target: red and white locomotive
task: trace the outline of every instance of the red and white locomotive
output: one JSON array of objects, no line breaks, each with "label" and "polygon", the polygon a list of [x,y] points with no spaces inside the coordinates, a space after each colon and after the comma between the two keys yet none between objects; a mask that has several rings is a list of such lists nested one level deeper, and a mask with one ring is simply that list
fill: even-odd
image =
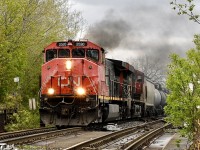
[{"label": "red and white locomotive", "polygon": [[142,72],[134,69],[134,67],[127,63],[119,60],[109,59],[105,58],[105,50],[101,47],[87,40],[76,41],[68,40],[69,41],[53,42],[44,49],[44,64],[42,65],[41,84],[41,89],[40,96],[41,102],[40,111],[41,121],[43,125],[52,124],[58,126],[86,126],[93,122],[104,122],[113,120],[137,117],[159,115],[163,113],[163,107],[165,103],[166,96],[164,92],[155,88],[155,85],[146,78]]}]

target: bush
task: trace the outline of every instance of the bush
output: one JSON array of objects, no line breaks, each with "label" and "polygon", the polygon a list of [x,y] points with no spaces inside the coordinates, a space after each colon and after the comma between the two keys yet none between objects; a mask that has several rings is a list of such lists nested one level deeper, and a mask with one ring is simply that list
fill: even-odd
[{"label": "bush", "polygon": [[40,123],[39,125],[40,120],[38,110],[32,111],[25,109],[21,109],[23,110],[18,110],[18,112],[13,114],[10,119],[12,121],[7,125],[5,126],[5,130],[8,131],[14,131],[28,129],[35,128],[39,128]]}]

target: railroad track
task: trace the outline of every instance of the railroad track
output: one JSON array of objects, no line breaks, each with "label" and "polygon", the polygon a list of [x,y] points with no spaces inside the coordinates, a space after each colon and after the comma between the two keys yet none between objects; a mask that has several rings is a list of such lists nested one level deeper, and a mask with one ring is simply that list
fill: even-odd
[{"label": "railroad track", "polygon": [[144,134],[141,136],[122,146],[122,149],[126,150],[130,150],[135,149],[133,150],[138,149],[140,149],[145,146],[149,144],[152,140],[161,135],[166,131],[164,130],[172,125],[168,124],[166,125],[164,125],[164,126],[157,129],[153,129],[153,130],[146,134]]},{"label": "railroad track", "polygon": [[0,133],[0,141],[11,138],[18,137],[26,135],[34,134],[39,133],[51,131],[53,131],[57,129],[53,127],[51,128],[39,128],[35,129],[23,130],[19,131],[9,132]]},{"label": "railroad track", "polygon": [[[169,126],[164,126],[164,123],[160,120],[156,120],[158,121],[155,121],[132,127],[122,130],[114,132],[110,134],[91,140],[86,141],[65,149],[66,150],[80,150],[103,149],[107,148],[110,149],[114,148],[121,149],[127,149],[125,150],[133,149],[137,149],[145,144],[145,145],[159,134],[162,134],[160,133],[165,131],[163,130]],[[123,139],[127,139],[126,140],[126,142],[121,142],[125,140]],[[160,128],[158,128],[158,126],[163,126]],[[133,133],[134,135],[135,133],[134,138],[133,137]],[[132,136],[131,139],[130,136],[131,136]],[[130,139],[128,140],[127,140],[128,138]],[[157,127],[156,125],[157,123]],[[118,144],[117,142],[118,140]],[[117,144],[117,148],[116,146]]]},{"label": "railroad track", "polygon": [[54,138],[60,136],[74,134],[72,133],[76,134],[78,132],[84,130],[80,127],[75,127],[77,128],[70,128],[59,130],[58,130],[55,128],[43,128],[28,130],[13,132],[5,133],[1,133],[0,136],[0,143],[5,143],[9,145],[13,144],[16,145],[35,143],[35,142],[42,141],[47,139]]}]

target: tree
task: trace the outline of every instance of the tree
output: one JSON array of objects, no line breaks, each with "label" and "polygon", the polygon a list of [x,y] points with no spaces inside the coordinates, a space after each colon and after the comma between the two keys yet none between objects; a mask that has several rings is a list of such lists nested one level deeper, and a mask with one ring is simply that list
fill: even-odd
[{"label": "tree", "polygon": [[[55,41],[74,38],[83,25],[83,20],[80,12],[74,11],[71,8],[71,6],[68,1],[64,0],[1,0],[0,3],[0,71],[0,106],[4,108],[12,108],[23,104],[23,109],[28,107],[28,99],[33,97],[38,98],[40,69],[42,62],[42,51],[45,46],[53,41]],[[13,78],[15,77],[19,77],[19,84],[14,83]]]},{"label": "tree", "polygon": [[166,67],[165,63],[158,58],[150,56],[145,55],[143,56],[135,59],[133,58],[129,58],[128,61],[130,64],[134,66],[134,68],[142,72],[152,81],[156,83],[158,83],[164,86],[165,85],[166,73]]},{"label": "tree", "polygon": [[40,73],[40,66],[42,62],[42,48],[53,41],[75,37],[76,33],[80,30],[82,21],[81,14],[75,11],[71,11],[71,7],[68,1],[60,0],[18,0],[14,1],[6,0],[1,0],[0,5],[0,46],[1,53],[0,56],[0,90],[1,92],[0,99],[6,101],[6,95],[12,94],[16,89],[18,85],[14,85],[13,78],[17,76],[20,77],[20,91],[23,98],[27,100],[27,97],[33,96],[35,97],[38,91],[39,80],[38,77]]},{"label": "tree", "polygon": [[172,5],[174,10],[178,10],[178,15],[185,15],[189,16],[189,19],[195,21],[193,22],[198,22],[196,23],[200,24],[199,15],[197,11],[196,6],[194,0],[184,0],[185,2],[184,4],[182,1],[182,3],[178,0],[172,0],[170,4]]},{"label": "tree", "polygon": [[13,114],[11,117],[11,123],[6,126],[5,129],[5,130],[9,131],[13,131],[26,129],[35,128],[39,128],[39,124],[38,122],[40,121],[38,115],[39,117],[39,112],[37,111],[29,111],[25,109],[27,108],[24,108],[18,111],[18,112]]},{"label": "tree", "polygon": [[175,126],[177,127],[181,127],[180,131],[182,135],[187,136],[190,140],[195,142],[200,136],[199,126],[197,121],[200,117],[200,61],[200,36],[195,36],[195,38],[194,42],[196,46],[196,48],[192,49],[187,52],[187,56],[186,58],[182,58],[180,57],[176,54],[172,54],[171,57],[171,63],[169,66],[168,74],[167,79],[167,88],[168,88],[170,92],[167,98],[167,106],[165,106],[165,112],[167,115],[167,121],[171,123]]}]

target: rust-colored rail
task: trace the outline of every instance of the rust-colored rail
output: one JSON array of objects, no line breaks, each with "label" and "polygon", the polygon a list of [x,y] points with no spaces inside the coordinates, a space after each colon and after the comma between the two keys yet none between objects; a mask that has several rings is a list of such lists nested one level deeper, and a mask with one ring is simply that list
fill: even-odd
[{"label": "rust-colored rail", "polygon": [[152,131],[150,131],[150,132],[139,137],[128,143],[123,146],[122,145],[122,149],[127,150],[135,150],[139,149],[143,146],[148,145],[149,142],[150,144],[150,140],[151,141],[156,137],[157,137],[162,134],[164,133],[164,129],[168,128],[171,125],[169,124],[166,125],[157,129],[155,129]]},{"label": "rust-colored rail", "polygon": [[10,138],[19,137],[21,136],[33,134],[45,132],[57,130],[57,128],[53,127],[49,127],[51,128],[39,128],[33,129],[23,130],[11,132],[8,132],[0,133],[0,141]]},{"label": "rust-colored rail", "polygon": [[158,121],[148,122],[150,123],[145,123],[141,125],[136,126],[124,129],[124,130],[117,131],[107,135],[91,140],[80,143],[71,147],[64,149],[67,150],[74,150],[89,149],[98,148],[110,142],[120,138],[124,136],[128,135],[138,130],[139,129],[144,128],[148,126],[162,122],[162,120],[156,120]]},{"label": "rust-colored rail", "polygon": [[49,131],[45,131],[42,133],[38,133],[26,135],[10,138],[5,139],[0,141],[0,143],[6,143],[10,145],[13,144],[18,145],[30,143],[33,143],[37,141],[40,141],[52,138],[59,136],[66,135],[68,135],[79,132],[79,131],[84,130],[80,127],[75,127],[77,128],[71,128],[60,130]]}]

